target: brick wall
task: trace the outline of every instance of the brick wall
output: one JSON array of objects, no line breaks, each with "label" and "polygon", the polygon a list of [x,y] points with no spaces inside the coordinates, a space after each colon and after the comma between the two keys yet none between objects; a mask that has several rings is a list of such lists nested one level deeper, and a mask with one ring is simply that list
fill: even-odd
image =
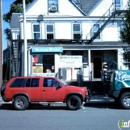
[{"label": "brick wall", "polygon": [[2,50],[3,52],[2,46],[3,42],[2,44],[2,0],[0,0],[0,87],[2,83],[2,73],[3,75],[2,68]]}]

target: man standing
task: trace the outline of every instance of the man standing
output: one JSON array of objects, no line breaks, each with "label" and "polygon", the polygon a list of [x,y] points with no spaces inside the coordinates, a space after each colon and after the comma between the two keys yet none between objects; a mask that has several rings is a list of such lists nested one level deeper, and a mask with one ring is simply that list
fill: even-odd
[{"label": "man standing", "polygon": [[81,71],[81,67],[77,72],[77,78],[78,86],[83,87],[83,75]]}]

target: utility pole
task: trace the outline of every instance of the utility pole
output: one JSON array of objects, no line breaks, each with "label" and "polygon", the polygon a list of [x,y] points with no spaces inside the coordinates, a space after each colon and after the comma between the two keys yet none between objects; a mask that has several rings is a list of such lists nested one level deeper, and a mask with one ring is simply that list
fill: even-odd
[{"label": "utility pole", "polygon": [[2,70],[3,66],[2,68],[3,62],[3,48],[2,43],[3,45],[2,36],[2,0],[0,0],[0,87],[2,84],[3,78],[2,80],[3,74],[3,68]]},{"label": "utility pole", "polygon": [[26,19],[25,6],[25,0],[23,0],[23,31],[24,35],[23,33],[24,37],[24,76],[27,76],[27,44],[26,31]]}]

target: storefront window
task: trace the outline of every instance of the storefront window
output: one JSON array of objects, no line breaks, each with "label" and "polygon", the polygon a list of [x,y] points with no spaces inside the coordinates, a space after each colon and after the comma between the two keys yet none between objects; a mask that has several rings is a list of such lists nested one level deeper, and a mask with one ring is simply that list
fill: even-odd
[{"label": "storefront window", "polygon": [[54,55],[51,55],[39,54],[33,54],[32,57],[32,73],[54,73],[55,71],[54,60],[55,62]]}]

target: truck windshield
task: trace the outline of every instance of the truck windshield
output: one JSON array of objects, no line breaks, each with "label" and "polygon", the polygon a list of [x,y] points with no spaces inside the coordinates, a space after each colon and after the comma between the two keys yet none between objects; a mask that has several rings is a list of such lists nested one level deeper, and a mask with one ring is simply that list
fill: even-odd
[{"label": "truck windshield", "polygon": [[62,84],[67,85],[67,83],[62,79],[58,79]]}]

